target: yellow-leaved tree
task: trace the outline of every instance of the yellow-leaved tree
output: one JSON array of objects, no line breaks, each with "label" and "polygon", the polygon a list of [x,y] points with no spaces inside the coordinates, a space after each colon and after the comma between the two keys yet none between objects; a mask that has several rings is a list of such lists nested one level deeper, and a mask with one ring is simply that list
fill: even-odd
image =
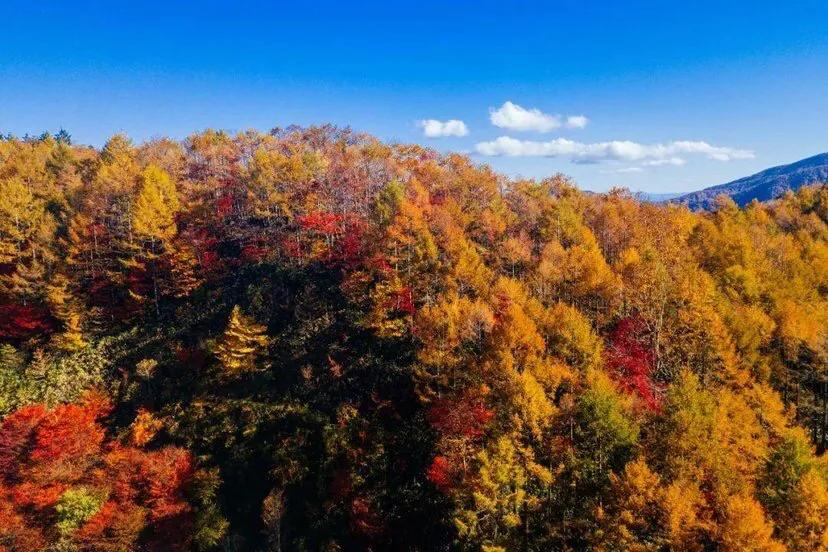
[{"label": "yellow-leaved tree", "polygon": [[63,324],[63,331],[56,339],[57,344],[63,349],[69,351],[77,350],[86,345],[82,330],[82,306],[69,289],[70,284],[69,280],[64,274],[56,273],[47,289],[47,300],[53,315]]},{"label": "yellow-leaved tree", "polygon": [[131,222],[136,242],[129,244],[136,254],[124,262],[126,267],[144,276],[150,281],[151,290],[145,290],[140,286],[134,286],[129,290],[132,297],[140,303],[144,300],[147,294],[151,293],[157,314],[159,314],[159,302],[162,286],[161,257],[170,250],[170,245],[177,232],[175,217],[180,208],[175,185],[166,172],[154,165],[149,165],[141,174],[141,186],[133,205]]},{"label": "yellow-leaved tree", "polygon": [[18,178],[0,179],[0,268],[7,266],[0,273],[0,291],[16,296],[24,303],[41,299],[44,292],[44,282],[47,276],[47,265],[51,264],[54,256],[51,243],[54,237],[56,228],[54,217],[47,211],[45,202],[34,194],[30,186]]},{"label": "yellow-leaved tree", "polygon": [[149,165],[141,174],[142,185],[133,208],[133,229],[137,235],[149,240],[162,241],[171,239],[176,233],[175,215],[180,207],[174,183],[166,172],[154,165]]},{"label": "yellow-leaved tree", "polygon": [[265,326],[257,323],[253,318],[243,313],[237,304],[233,309],[227,327],[215,348],[215,354],[223,366],[225,375],[232,376],[255,370],[256,366],[256,361],[268,343]]}]

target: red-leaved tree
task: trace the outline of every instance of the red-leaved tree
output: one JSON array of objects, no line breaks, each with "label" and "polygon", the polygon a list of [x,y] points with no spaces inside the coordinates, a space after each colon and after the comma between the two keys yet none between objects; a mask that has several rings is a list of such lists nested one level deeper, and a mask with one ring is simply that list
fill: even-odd
[{"label": "red-leaved tree", "polygon": [[100,420],[110,412],[110,403],[101,395],[89,393],[77,404],[68,404],[49,409],[39,404],[24,407],[6,417],[0,424],[0,550],[41,550],[60,542],[69,542],[84,550],[187,550],[190,546],[193,511],[185,496],[194,478],[193,459],[187,451],[176,447],[167,447],[152,451],[125,445],[108,438]]},{"label": "red-leaved tree", "polygon": [[477,442],[484,436],[486,428],[495,413],[484,404],[485,394],[477,390],[467,392],[455,399],[440,399],[429,409],[428,418],[432,425],[439,433],[438,448],[442,454],[436,455],[426,473],[428,479],[443,492],[448,492],[461,480],[468,466],[469,459],[473,456]]},{"label": "red-leaved tree", "polygon": [[658,409],[660,402],[660,389],[653,379],[654,361],[654,354],[646,341],[643,321],[637,317],[628,317],[620,320],[609,336],[607,351],[607,362],[611,374],[622,389],[639,397],[644,405],[651,410]]}]

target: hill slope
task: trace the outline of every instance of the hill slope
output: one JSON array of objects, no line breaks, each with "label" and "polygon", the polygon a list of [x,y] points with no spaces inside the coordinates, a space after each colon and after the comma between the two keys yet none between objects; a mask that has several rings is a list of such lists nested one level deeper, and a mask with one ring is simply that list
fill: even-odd
[{"label": "hill slope", "polygon": [[630,192],[582,193],[566,177],[511,181],[465,156],[395,144],[327,126],[235,134],[207,130],[179,142],[161,138],[137,145],[118,134],[100,150],[72,145],[66,136],[0,140],[0,550],[334,551],[375,550],[824,550],[828,537],[828,309],[828,185],[809,187],[750,209],[693,212],[640,201]]},{"label": "hill slope", "polygon": [[770,168],[750,176],[744,177],[731,182],[711,187],[684,195],[671,201],[688,205],[692,209],[706,209],[711,207],[716,196],[720,194],[729,195],[739,205],[744,206],[755,198],[761,201],[772,199],[788,190],[796,190],[804,185],[828,181],[828,153],[823,153],[789,164]]}]

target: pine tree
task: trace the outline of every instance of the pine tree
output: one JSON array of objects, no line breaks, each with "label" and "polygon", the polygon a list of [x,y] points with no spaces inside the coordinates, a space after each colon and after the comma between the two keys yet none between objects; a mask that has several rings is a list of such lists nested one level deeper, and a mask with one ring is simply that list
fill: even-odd
[{"label": "pine tree", "polygon": [[231,376],[254,370],[257,357],[261,354],[262,350],[268,343],[264,325],[257,324],[253,318],[243,314],[237,304],[232,311],[227,328],[215,349],[215,353],[224,368],[225,374]]}]

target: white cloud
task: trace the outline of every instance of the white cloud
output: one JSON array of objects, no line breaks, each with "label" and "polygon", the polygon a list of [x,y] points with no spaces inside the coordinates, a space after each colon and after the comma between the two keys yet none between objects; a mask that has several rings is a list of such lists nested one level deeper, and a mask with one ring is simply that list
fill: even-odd
[{"label": "white cloud", "polygon": [[517,131],[534,131],[543,133],[552,131],[563,126],[567,128],[576,129],[584,128],[589,122],[588,118],[582,115],[567,116],[563,123],[560,115],[547,114],[536,108],[528,109],[507,100],[502,106],[496,109],[490,107],[490,122],[497,127]]},{"label": "white cloud", "polygon": [[682,166],[686,164],[686,160],[682,158],[678,157],[671,157],[671,158],[646,161],[641,164],[644,166],[662,166],[667,165],[678,166]]},{"label": "white cloud", "polygon": [[642,167],[636,166],[630,166],[628,167],[623,167],[615,169],[603,170],[600,171],[601,174],[633,174],[643,173],[646,171]]},{"label": "white cloud", "polygon": [[566,120],[566,124],[567,128],[580,129],[585,128],[590,120],[586,116],[580,115],[576,116],[568,116]]},{"label": "white cloud", "polygon": [[456,136],[460,137],[468,135],[469,132],[467,127],[463,121],[455,119],[444,121],[432,119],[418,121],[418,126],[423,129],[424,135],[431,138],[439,137]]},{"label": "white cloud", "polygon": [[561,122],[559,116],[555,115],[546,114],[537,109],[526,109],[507,100],[499,109],[490,109],[490,120],[492,124],[498,127],[518,131],[527,131],[548,132],[561,126]]},{"label": "white cloud", "polygon": [[680,164],[683,160],[677,161],[680,154],[692,154],[703,155],[710,159],[721,161],[754,158],[753,151],[714,146],[702,141],[675,141],[663,144],[642,144],[630,141],[613,141],[593,143],[583,143],[562,138],[545,141],[520,140],[502,135],[494,141],[477,143],[475,148],[478,153],[486,156],[537,157],[567,157],[575,163],[597,163],[607,161],[649,162],[656,161],[672,164]]}]

